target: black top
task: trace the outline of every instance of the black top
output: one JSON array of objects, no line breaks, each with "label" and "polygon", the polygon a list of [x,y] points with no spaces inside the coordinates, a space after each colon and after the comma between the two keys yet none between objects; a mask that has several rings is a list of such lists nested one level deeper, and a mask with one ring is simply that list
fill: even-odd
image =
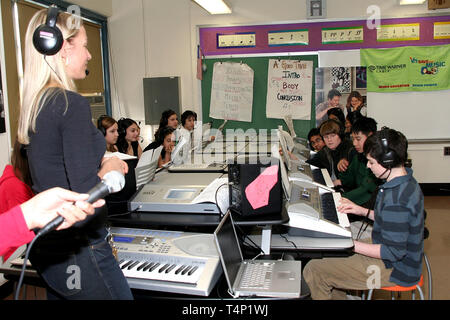
[{"label": "black top", "polygon": [[[26,147],[33,184],[32,188],[37,193],[56,186],[82,193],[86,193],[98,183],[100,179],[97,174],[106,149],[106,142],[103,135],[92,123],[91,109],[88,101],[78,93],[60,90],[52,97],[46,103],[42,108],[36,120],[36,128],[35,133],[30,134],[30,144]],[[101,220],[97,211],[96,218],[85,224],[90,224],[94,220]]]},{"label": "black top", "polygon": [[[335,150],[332,150],[325,146],[325,147],[308,160],[306,162],[317,167],[322,168],[326,168],[330,176],[333,180],[337,179],[338,173],[337,165],[341,159],[345,158],[350,162],[353,157],[356,153],[356,151],[353,147],[352,142],[344,138],[339,145]],[[334,172],[334,178],[332,177]]]},{"label": "black top", "polygon": [[[122,143],[117,143],[116,145],[118,149],[118,151],[122,153],[127,154],[128,144],[123,142],[125,140],[122,140]],[[134,156],[138,157],[138,149],[139,143],[136,141],[132,141],[131,144]],[[126,149],[125,147],[126,144]]]},{"label": "black top", "polygon": [[[148,145],[143,151],[144,152],[153,149],[155,149],[162,145],[162,144],[156,141],[154,141]],[[165,148],[162,148],[160,156],[164,159],[166,151],[165,152]]]}]

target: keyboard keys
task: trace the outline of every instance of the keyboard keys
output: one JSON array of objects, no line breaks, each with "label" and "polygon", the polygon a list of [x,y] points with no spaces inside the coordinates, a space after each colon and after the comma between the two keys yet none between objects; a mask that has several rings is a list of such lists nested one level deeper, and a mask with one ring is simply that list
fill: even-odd
[{"label": "keyboard keys", "polygon": [[138,278],[156,280],[169,281],[187,283],[196,284],[204,267],[204,264],[191,264],[193,265],[179,263],[150,261],[134,260],[120,259],[119,265],[126,278]]}]

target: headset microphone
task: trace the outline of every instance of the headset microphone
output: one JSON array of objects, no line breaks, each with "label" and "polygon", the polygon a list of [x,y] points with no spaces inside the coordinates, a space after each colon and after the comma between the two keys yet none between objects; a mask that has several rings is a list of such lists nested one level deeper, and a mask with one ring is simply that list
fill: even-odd
[{"label": "headset microphone", "polygon": [[[105,174],[101,182],[100,182],[88,192],[89,197],[86,201],[92,204],[96,201],[103,198],[111,193],[120,192],[118,191],[122,190],[125,184],[125,178],[120,172],[116,171],[111,171]],[[58,216],[46,225],[39,231],[37,235],[41,236],[46,234],[55,229],[64,222],[64,218],[62,216]]]},{"label": "headset microphone", "polygon": [[85,75],[88,76],[90,72],[87,68],[85,71]]}]

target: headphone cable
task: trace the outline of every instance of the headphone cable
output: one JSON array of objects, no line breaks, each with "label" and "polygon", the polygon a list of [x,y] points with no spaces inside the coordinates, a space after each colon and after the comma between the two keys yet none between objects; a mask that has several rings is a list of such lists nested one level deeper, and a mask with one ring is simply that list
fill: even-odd
[{"label": "headphone cable", "polygon": [[61,83],[62,85],[63,83],[63,82],[59,75],[58,74],[55,70],[49,63],[46,58],[47,56],[48,55],[43,55],[44,60],[49,67],[57,77]]}]

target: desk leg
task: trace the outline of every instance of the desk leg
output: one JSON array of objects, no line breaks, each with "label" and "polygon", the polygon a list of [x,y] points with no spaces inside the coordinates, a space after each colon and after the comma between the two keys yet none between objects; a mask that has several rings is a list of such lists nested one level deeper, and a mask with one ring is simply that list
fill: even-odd
[{"label": "desk leg", "polygon": [[264,255],[270,255],[271,239],[271,226],[264,226],[262,230],[261,246],[262,252],[263,250]]}]

